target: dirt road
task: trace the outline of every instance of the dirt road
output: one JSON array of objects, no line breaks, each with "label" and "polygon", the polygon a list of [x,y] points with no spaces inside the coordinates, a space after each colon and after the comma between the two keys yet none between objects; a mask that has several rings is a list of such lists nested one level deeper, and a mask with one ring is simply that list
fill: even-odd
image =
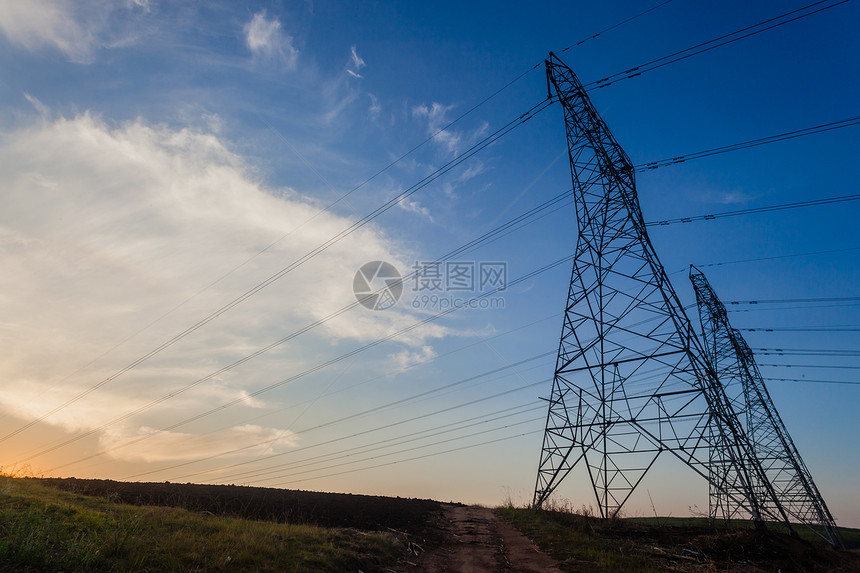
[{"label": "dirt road", "polygon": [[539,550],[531,541],[512,526],[498,519],[490,509],[452,505],[444,505],[444,516],[439,525],[441,542],[432,547],[426,547],[399,570],[403,572],[428,573],[475,573],[506,572],[529,573],[562,573],[553,560]]}]

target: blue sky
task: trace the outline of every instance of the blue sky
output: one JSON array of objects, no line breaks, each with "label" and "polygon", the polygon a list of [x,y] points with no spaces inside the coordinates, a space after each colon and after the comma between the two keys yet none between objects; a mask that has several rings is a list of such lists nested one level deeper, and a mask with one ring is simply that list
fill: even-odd
[{"label": "blue sky", "polygon": [[[545,413],[538,397],[548,395],[570,267],[567,262],[493,296],[495,308],[463,309],[348,357],[349,352],[409,327],[437,311],[410,282],[396,306],[379,312],[358,307],[326,319],[354,301],[353,278],[363,262],[385,259],[407,274],[416,262],[435,259],[570,188],[561,109],[549,108],[313,258],[127,372],[115,374],[316,248],[546,98],[543,57],[588,39],[560,55],[585,84],[806,5],[801,2],[671,2],[593,39],[593,35],[658,4],[622,1],[596,4],[415,3],[47,1],[0,3],[2,213],[0,217],[0,336],[7,351],[0,361],[3,469],[88,477],[241,483],[493,503],[531,499]],[[860,97],[856,2],[847,3],[602,89],[591,90],[592,100],[634,163],[638,164],[853,117]],[[652,241],[684,304],[695,302],[685,269],[697,263],[724,301],[858,297],[858,201],[650,228]],[[638,188],[644,219],[652,221],[855,194],[857,126],[638,173]],[[773,399],[838,522],[859,527],[856,384],[771,381]],[[848,302],[730,306],[737,328],[825,328],[745,333],[752,349],[857,349],[860,306]],[[569,205],[456,259],[467,263],[506,263],[509,282],[571,254],[577,233],[573,206]],[[630,514],[660,513],[684,516],[707,505],[707,485],[666,459],[627,507]],[[857,382],[856,357],[805,355],[759,357],[764,374],[777,378]],[[572,475],[558,493],[577,506],[594,503],[580,476]],[[218,370],[323,318],[319,326],[223,373]],[[379,172],[517,77],[515,82],[413,152]]]}]

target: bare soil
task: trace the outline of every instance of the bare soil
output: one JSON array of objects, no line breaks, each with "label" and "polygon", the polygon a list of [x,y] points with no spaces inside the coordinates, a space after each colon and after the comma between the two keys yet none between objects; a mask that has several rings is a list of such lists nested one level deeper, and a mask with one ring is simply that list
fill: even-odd
[{"label": "bare soil", "polygon": [[562,573],[553,560],[541,551],[526,537],[512,526],[498,519],[492,510],[480,507],[456,505],[443,505],[443,514],[436,524],[437,531],[431,545],[420,548],[413,560],[405,560],[396,571],[420,573],[480,573],[503,572],[532,573]]}]

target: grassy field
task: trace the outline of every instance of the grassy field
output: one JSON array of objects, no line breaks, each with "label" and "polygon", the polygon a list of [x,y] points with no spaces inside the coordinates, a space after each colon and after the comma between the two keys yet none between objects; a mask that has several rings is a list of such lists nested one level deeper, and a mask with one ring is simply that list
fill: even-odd
[{"label": "grassy field", "polygon": [[801,538],[792,537],[771,527],[766,532],[756,531],[749,522],[741,522],[725,529],[710,529],[707,519],[647,518],[605,520],[593,517],[586,512],[573,513],[569,511],[538,511],[508,506],[496,510],[500,516],[514,525],[560,563],[562,570],[567,572],[608,571],[650,573],[667,571],[800,572],[860,572],[860,557],[856,554],[860,543],[860,530],[842,529],[843,537],[851,552],[836,552],[818,537],[801,533]]},{"label": "grassy field", "polygon": [[265,571],[381,571],[404,551],[401,542],[390,533],[278,523],[217,516],[168,507],[126,505],[107,499],[58,490],[31,479],[0,477],[0,571],[88,571],[111,570],[158,571],[217,571],[231,569]]}]

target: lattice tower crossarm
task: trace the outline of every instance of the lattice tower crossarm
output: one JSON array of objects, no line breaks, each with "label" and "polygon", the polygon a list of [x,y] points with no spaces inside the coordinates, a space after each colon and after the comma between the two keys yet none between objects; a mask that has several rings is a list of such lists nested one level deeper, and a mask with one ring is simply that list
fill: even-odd
[{"label": "lattice tower crossarm", "polygon": [[[546,63],[548,87],[563,106],[578,227],[578,235],[534,495],[534,506],[539,507],[577,464],[584,467],[602,517],[615,516],[662,453],[674,455],[711,483],[731,503],[761,522],[763,506],[754,487],[762,471],[754,457],[752,447],[730,401],[719,384],[648,237],[637,199],[633,165],[596,111],[575,74],[551,53]],[[727,469],[714,473],[709,453],[716,448]],[[714,474],[728,479],[714,480]]]},{"label": "lattice tower crossarm", "polygon": [[[791,521],[804,524],[836,547],[845,547],[834,520],[773,403],[750,348],[739,331],[731,327],[726,309],[701,271],[691,265],[690,276],[696,295],[705,349],[729,398],[736,406],[736,411],[742,412],[748,434],[754,445],[756,456],[762,467],[767,484],[757,483],[759,491],[768,486],[774,489],[777,506],[770,513],[779,513],[791,528]],[[763,496],[766,501],[771,498]]]}]

